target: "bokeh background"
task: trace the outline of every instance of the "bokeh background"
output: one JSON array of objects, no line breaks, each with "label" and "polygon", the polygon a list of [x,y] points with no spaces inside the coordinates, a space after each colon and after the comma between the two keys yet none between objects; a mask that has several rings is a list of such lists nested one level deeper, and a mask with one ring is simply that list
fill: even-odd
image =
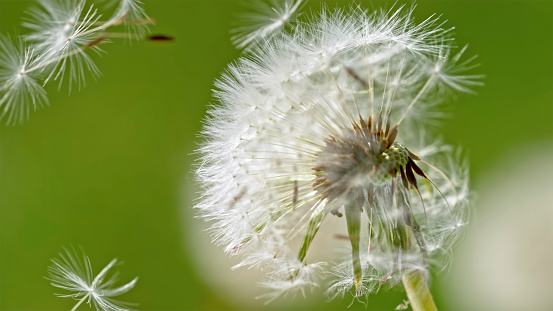
[{"label": "bokeh background", "polygon": [[[126,263],[117,267],[122,281],[140,276],[137,287],[121,299],[138,303],[141,310],[344,310],[352,302],[350,297],[329,302],[321,291],[308,292],[308,297],[280,299],[266,306],[254,297],[263,292],[255,285],[255,272],[244,270],[231,271],[232,261],[210,242],[201,220],[194,218],[192,207],[195,194],[192,169],[197,136],[207,105],[212,101],[212,84],[228,63],[241,55],[230,43],[229,34],[244,6],[239,1],[185,0],[145,0],[147,13],[159,21],[152,32],[173,35],[177,41],[170,43],[118,42],[104,46],[109,54],[95,59],[104,76],[96,81],[89,79],[86,88],[68,93],[65,87],[59,93],[54,83],[47,88],[51,106],[31,115],[29,122],[19,126],[0,128],[0,310],[69,310],[76,303],[70,299],[54,297],[55,290],[44,278],[49,261],[66,245],[82,246],[89,256],[96,273],[115,256]],[[480,67],[475,71],[486,75],[485,86],[477,89],[478,95],[459,95],[453,104],[443,105],[449,116],[438,130],[446,143],[462,146],[470,161],[472,182],[476,194],[471,226],[467,227],[465,239],[456,250],[449,271],[436,272],[430,285],[440,310],[553,310],[553,75],[553,1],[460,1],[419,1],[415,14],[418,22],[435,13],[441,14],[455,30],[459,45],[470,44],[468,54],[477,54]],[[0,0],[0,33],[7,34],[17,31],[25,10],[37,2],[22,0]],[[356,302],[348,310],[394,310],[406,297],[400,286],[371,297],[368,308]],[[390,7],[393,2],[357,0],[368,8]],[[320,1],[311,0],[303,12],[319,9]],[[329,6],[348,5],[350,1],[325,1]]]}]

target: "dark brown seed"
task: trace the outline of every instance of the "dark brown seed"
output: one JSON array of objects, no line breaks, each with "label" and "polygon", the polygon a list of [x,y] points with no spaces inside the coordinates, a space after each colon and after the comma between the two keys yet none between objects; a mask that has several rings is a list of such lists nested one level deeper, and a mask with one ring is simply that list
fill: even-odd
[{"label": "dark brown seed", "polygon": [[406,177],[403,167],[401,167],[400,170],[400,172],[402,180],[403,183],[405,188],[408,189],[409,189],[409,184]]},{"label": "dark brown seed", "polygon": [[414,160],[421,160],[418,156],[414,154],[407,149],[410,159],[411,158]]},{"label": "dark brown seed", "polygon": [[159,42],[175,41],[174,37],[169,36],[165,35],[152,35],[147,37],[147,40]]},{"label": "dark brown seed", "polygon": [[343,66],[347,73],[353,78],[365,87],[368,88],[368,83],[357,74],[353,69],[345,65]]},{"label": "dark brown seed", "polygon": [[417,166],[414,161],[410,158],[409,157],[409,162],[411,165],[415,173],[427,179],[428,179],[427,177],[420,167]]},{"label": "dark brown seed", "polygon": [[380,111],[378,116],[377,131],[378,133],[382,132],[382,127],[383,123],[382,116],[382,111]]},{"label": "dark brown seed", "polygon": [[387,118],[386,122],[385,133],[387,136],[389,133],[390,125],[391,121],[391,117],[389,112]]},{"label": "dark brown seed", "polygon": [[418,188],[416,178],[412,170],[412,166],[411,166],[410,162],[408,162],[406,168],[406,174],[407,178],[411,185],[413,185],[418,191]]},{"label": "dark brown seed", "polygon": [[391,144],[389,144],[388,140],[385,138],[384,138],[380,140],[379,145],[380,146],[378,154],[379,153],[381,153],[388,148]]},{"label": "dark brown seed", "polygon": [[374,135],[372,135],[368,138],[372,153],[375,155],[377,155],[379,153],[378,151],[379,147],[378,149],[376,142],[376,137],[375,139]]},{"label": "dark brown seed", "polygon": [[397,136],[398,132],[398,126],[400,125],[394,125],[396,126],[392,127],[390,131],[389,131],[387,136],[386,139],[388,141],[388,145],[387,148],[389,148],[394,142]]}]

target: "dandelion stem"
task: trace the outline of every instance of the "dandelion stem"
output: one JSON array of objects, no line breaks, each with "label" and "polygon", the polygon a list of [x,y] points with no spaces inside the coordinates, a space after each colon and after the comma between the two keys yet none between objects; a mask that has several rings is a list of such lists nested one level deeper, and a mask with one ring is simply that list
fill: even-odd
[{"label": "dandelion stem", "polygon": [[405,288],[413,311],[437,311],[437,309],[425,280],[425,278],[422,271],[418,270],[416,271],[412,271],[405,273],[402,279]]},{"label": "dandelion stem", "polygon": [[90,293],[89,293],[83,297],[71,310],[71,311],[75,311],[82,303],[84,301],[89,297]]}]

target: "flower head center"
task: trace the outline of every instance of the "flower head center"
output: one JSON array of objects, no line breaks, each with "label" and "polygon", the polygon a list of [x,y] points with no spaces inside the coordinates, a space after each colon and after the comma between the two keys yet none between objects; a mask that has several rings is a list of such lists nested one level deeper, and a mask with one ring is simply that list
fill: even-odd
[{"label": "flower head center", "polygon": [[313,168],[316,176],[313,188],[328,199],[334,199],[360,189],[366,188],[370,185],[378,185],[390,181],[395,174],[405,167],[409,159],[409,154],[407,149],[399,143],[394,142],[397,131],[397,127],[385,130],[371,127],[370,122],[365,125],[356,125],[351,129],[345,129],[338,135],[332,136],[325,140],[325,146],[317,155],[317,165]]}]

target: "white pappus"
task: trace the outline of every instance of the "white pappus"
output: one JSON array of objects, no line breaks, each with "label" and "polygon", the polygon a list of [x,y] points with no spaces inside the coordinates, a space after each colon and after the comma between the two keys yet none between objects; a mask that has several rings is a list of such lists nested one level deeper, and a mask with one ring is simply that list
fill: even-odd
[{"label": "white pappus", "polygon": [[133,304],[120,301],[112,298],[124,294],[132,289],[136,284],[138,277],[125,284],[115,288],[114,285],[117,280],[117,273],[108,278],[106,278],[110,270],[117,264],[118,260],[113,258],[96,276],[94,276],[89,258],[85,255],[84,251],[79,255],[73,248],[69,249],[64,248],[65,253],[59,253],[59,258],[52,259],[52,265],[48,267],[48,279],[53,286],[74,293],[64,294],[55,294],[60,297],[70,297],[79,300],[71,311],[75,310],[84,302],[99,311],[131,311]]}]

